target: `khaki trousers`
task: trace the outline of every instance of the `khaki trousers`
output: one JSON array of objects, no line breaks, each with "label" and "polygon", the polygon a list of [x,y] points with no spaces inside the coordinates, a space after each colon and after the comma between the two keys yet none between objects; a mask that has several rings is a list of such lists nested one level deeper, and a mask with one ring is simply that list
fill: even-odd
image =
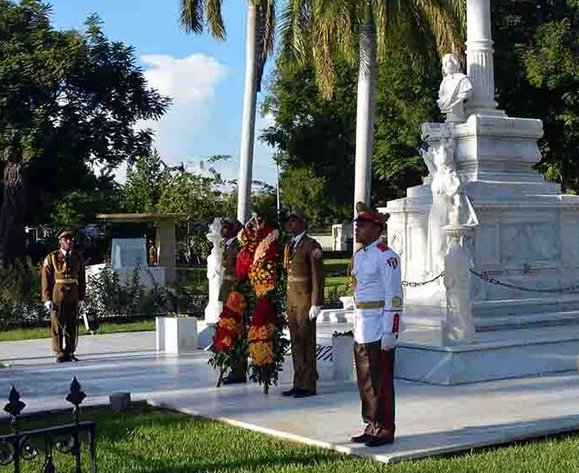
[{"label": "khaki trousers", "polygon": [[61,299],[55,304],[51,314],[51,327],[52,349],[56,356],[71,355],[75,352],[77,343],[78,329],[78,301],[69,299]]},{"label": "khaki trousers", "polygon": [[362,344],[355,343],[354,350],[358,387],[362,405],[362,416],[367,425],[364,433],[381,438],[393,438],[395,429],[394,367],[395,349],[385,351],[381,350],[381,340],[372,343]]},{"label": "khaki trousers", "polygon": [[317,371],[316,364],[316,322],[309,319],[309,310],[310,306],[304,306],[290,305],[291,300],[288,296],[288,305],[287,309],[291,342],[292,359],[294,370],[294,376],[293,387],[299,389],[316,392]]}]

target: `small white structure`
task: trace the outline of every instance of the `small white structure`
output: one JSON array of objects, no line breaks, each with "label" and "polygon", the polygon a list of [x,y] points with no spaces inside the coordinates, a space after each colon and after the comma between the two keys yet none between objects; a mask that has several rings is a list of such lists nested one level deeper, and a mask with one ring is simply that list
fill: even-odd
[{"label": "small white structure", "polygon": [[332,225],[333,251],[349,251],[349,244],[353,244],[353,226],[350,222],[346,224],[336,224]]},{"label": "small white structure", "polygon": [[193,317],[156,317],[156,348],[157,352],[177,354],[184,351],[197,349],[197,319]]},{"label": "small white structure", "polygon": [[[146,238],[138,238],[122,239],[112,239],[111,264],[111,268],[119,277],[120,284],[129,284],[135,271],[137,271],[139,283],[146,288],[151,289],[155,285],[162,287],[166,287],[166,272],[164,267],[156,266],[147,266]],[[89,284],[92,277],[97,276],[107,266],[104,264],[92,265],[86,267],[87,283]]]},{"label": "small white structure", "polygon": [[219,294],[223,279],[222,253],[220,245],[221,241],[221,219],[216,217],[210,226],[209,231],[206,236],[208,240],[212,243],[212,249],[210,254],[207,259],[207,276],[209,284],[209,301],[205,311],[205,322],[209,325],[213,325],[217,323],[223,307],[223,303],[219,299]]}]

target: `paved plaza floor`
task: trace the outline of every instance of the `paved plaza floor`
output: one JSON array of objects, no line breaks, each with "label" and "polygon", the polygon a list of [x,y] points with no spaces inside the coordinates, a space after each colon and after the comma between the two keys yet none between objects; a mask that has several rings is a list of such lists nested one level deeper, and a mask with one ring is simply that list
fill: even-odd
[{"label": "paved plaza floor", "polygon": [[321,382],[318,396],[299,400],[283,398],[280,394],[282,387],[273,388],[268,396],[256,385],[214,388],[215,374],[207,365],[208,354],[200,351],[179,355],[157,355],[154,351],[154,332],[81,337],[79,347],[80,363],[56,365],[48,355],[49,340],[42,340],[0,343],[0,358],[10,363],[11,367],[0,370],[0,404],[14,383],[27,405],[27,411],[66,408],[65,397],[71,378],[76,375],[88,396],[86,403],[98,404],[107,401],[110,393],[129,390],[134,400],[146,400],[154,404],[221,421],[284,438],[349,453],[371,457],[384,462],[393,462],[492,445],[557,433],[579,430],[579,376],[575,373],[447,387],[428,385],[399,380],[397,384],[397,440],[395,444],[375,449],[359,448],[349,444],[349,438],[360,426],[358,394],[353,383]]}]

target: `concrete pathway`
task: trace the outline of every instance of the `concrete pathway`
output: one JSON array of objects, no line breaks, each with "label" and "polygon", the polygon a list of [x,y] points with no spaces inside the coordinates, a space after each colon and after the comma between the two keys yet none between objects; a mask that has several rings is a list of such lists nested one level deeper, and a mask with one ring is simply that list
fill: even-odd
[{"label": "concrete pathway", "polygon": [[[573,373],[551,376],[447,387],[426,385],[401,380],[397,382],[397,440],[395,444],[377,449],[357,448],[347,442],[360,425],[358,394],[353,383],[321,383],[318,397],[297,400],[280,397],[281,388],[273,388],[267,397],[256,385],[214,388],[215,374],[207,365],[208,353],[197,351],[178,356],[158,355],[153,351],[154,332],[84,337],[79,346],[80,363],[57,365],[47,355],[48,340],[0,343],[0,357],[13,365],[9,368],[0,370],[0,405],[8,394],[11,384],[16,385],[27,405],[26,411],[52,409],[66,407],[65,397],[71,378],[76,375],[88,396],[87,403],[106,403],[109,394],[119,391],[130,391],[134,400],[145,399],[155,404],[210,418],[288,439],[359,455],[368,456],[384,462],[393,462],[542,436],[548,434],[579,430],[579,376]],[[292,374],[286,371],[284,380]]]}]

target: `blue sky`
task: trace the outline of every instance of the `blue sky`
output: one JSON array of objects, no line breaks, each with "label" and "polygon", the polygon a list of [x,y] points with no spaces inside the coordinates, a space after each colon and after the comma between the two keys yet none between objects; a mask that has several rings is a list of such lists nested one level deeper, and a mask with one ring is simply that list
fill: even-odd
[{"label": "blue sky", "polygon": [[[211,155],[230,154],[235,160],[219,168],[227,178],[236,177],[240,138],[245,52],[245,1],[235,0],[224,2],[224,15],[227,27],[228,39],[222,42],[215,40],[209,35],[187,35],[179,27],[179,0],[47,0],[53,7],[53,23],[58,29],[82,28],[89,13],[97,13],[104,22],[103,28],[109,39],[122,41],[135,47],[140,66],[144,69],[150,84],[174,99],[173,107],[160,122],[146,124],[157,132],[156,145],[167,162],[196,162]],[[253,178],[275,184],[275,167],[271,159],[272,149],[256,141]],[[265,126],[270,120],[258,116],[257,131]]]}]

